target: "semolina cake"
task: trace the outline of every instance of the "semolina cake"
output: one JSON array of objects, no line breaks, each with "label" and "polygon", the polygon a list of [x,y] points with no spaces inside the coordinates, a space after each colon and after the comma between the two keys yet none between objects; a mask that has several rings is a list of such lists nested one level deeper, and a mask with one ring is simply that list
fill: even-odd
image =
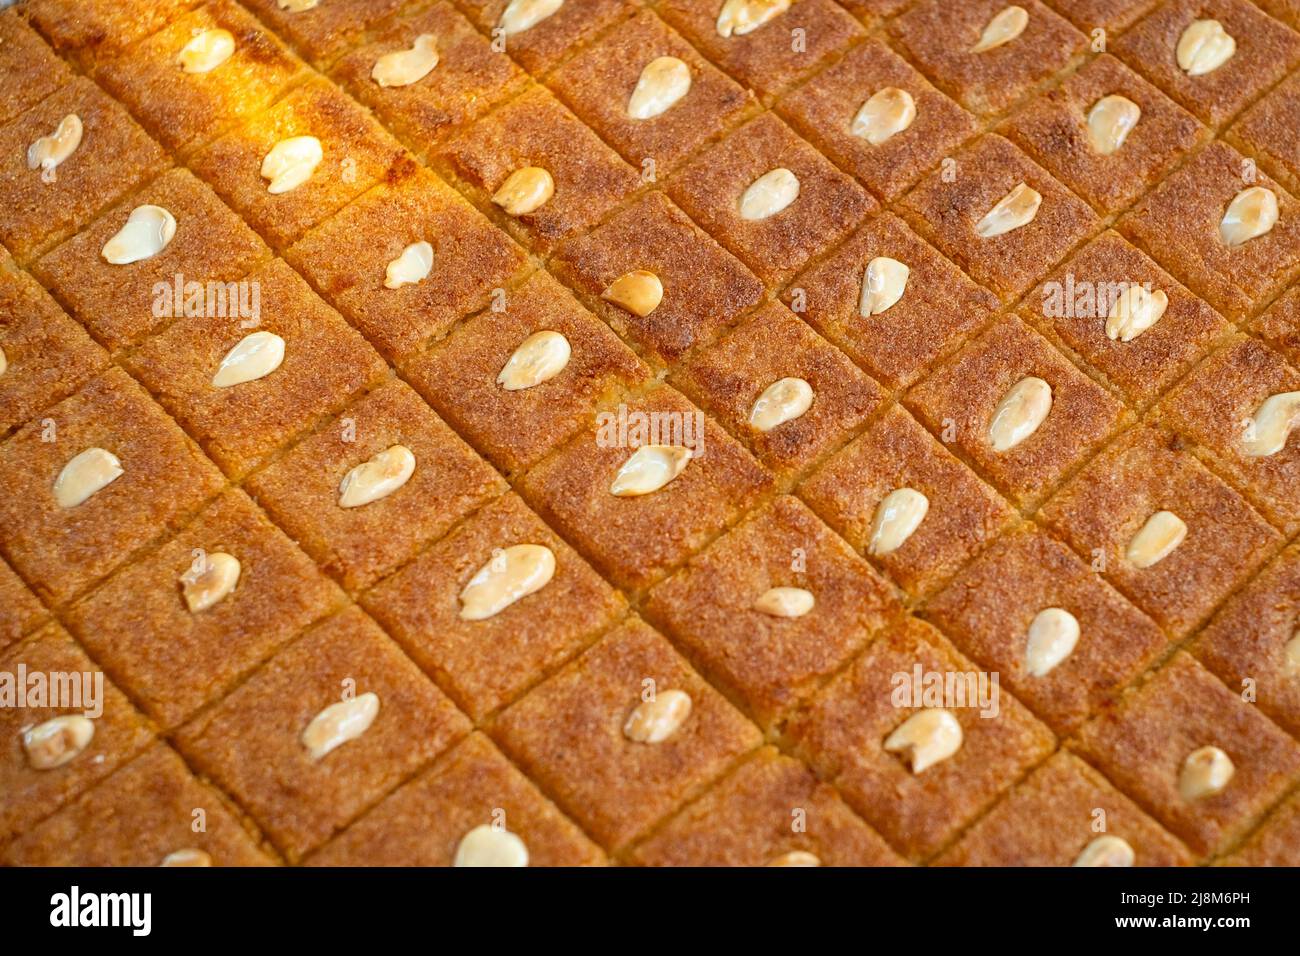
[{"label": "semolina cake", "polygon": [[1267,867],[1300,865],[1300,298],[1300,2],[1282,0],[0,0],[0,866],[623,867]]}]

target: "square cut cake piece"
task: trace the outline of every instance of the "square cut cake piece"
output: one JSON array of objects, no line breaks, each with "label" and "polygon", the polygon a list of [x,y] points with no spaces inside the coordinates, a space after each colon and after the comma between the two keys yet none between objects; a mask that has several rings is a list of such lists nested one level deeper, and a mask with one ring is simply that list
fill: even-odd
[{"label": "square cut cake piece", "polygon": [[977,281],[997,294],[1006,303],[1027,291],[1038,278],[1097,228],[1098,219],[1092,210],[1006,139],[989,133],[963,149],[951,161],[925,176],[914,190],[901,199],[897,207],[909,224]]},{"label": "square cut cake piece", "polygon": [[[937,631],[912,617],[885,629],[848,668],[841,672],[787,727],[787,736],[820,777],[832,783],[859,814],[910,860],[917,863],[933,855],[1056,747],[1054,736],[1017,701],[953,649]],[[951,684],[955,697],[933,693]]]},{"label": "square cut cake piece", "polygon": [[1158,626],[1115,591],[1066,546],[1031,525],[1003,535],[925,606],[923,613],[975,661],[998,671],[1005,685],[1060,734],[1069,734],[1100,708],[1107,705],[1166,649],[1169,641]]},{"label": "square cut cake piece", "polygon": [[530,505],[618,586],[631,590],[646,588],[715,536],[731,519],[752,505],[772,484],[772,477],[732,438],[675,390],[663,386],[598,415],[595,427],[586,430],[526,474],[518,488]]},{"label": "square cut cake piece", "polygon": [[656,6],[657,12],[692,42],[702,53],[732,76],[767,100],[777,95],[864,37],[866,31],[840,6],[830,0],[795,0],[789,3],[760,3],[757,18],[740,24],[722,16],[724,5],[720,0],[664,0]]},{"label": "square cut cake piece", "polygon": [[156,549],[118,571],[65,613],[70,629],[162,728],[173,729],[204,705],[221,697],[300,631],[341,603],[341,592],[240,490],[231,489],[206,508],[185,528]]},{"label": "square cut cake piece", "polygon": [[853,436],[885,399],[884,391],[844,355],[779,303],[770,303],[725,336],[721,341],[691,357],[670,374],[670,380],[749,446],[759,460],[775,472],[788,476],[805,469]]},{"label": "square cut cake piece", "polygon": [[605,854],[594,844],[482,735],[476,732],[451,749],[428,770],[398,790],[306,861],[312,866],[477,866],[482,853],[490,851],[493,865],[502,865],[502,852],[514,865],[541,866],[603,865]]},{"label": "square cut cake piece", "polygon": [[264,866],[272,862],[223,796],[194,777],[172,749],[159,742],[67,807],[33,827],[4,854],[3,861],[10,866],[139,866],[180,865],[180,860],[203,861],[192,865],[233,866]]},{"label": "square cut cake piece", "polygon": [[6,78],[4,86],[0,91],[0,123],[5,123],[70,81],[73,75],[67,64],[55,54],[35,30],[24,21],[14,8],[0,12],[0,74]]},{"label": "square cut cake piece", "polygon": [[[904,388],[918,380],[929,367],[991,321],[1000,304],[996,295],[979,286],[890,212],[872,218],[841,247],[797,277],[781,297],[802,318],[889,388]],[[867,282],[877,275],[894,283],[882,286],[880,293],[870,292]],[[899,282],[895,262],[907,268]]]},{"label": "square cut cake piece", "polygon": [[592,37],[603,33],[632,14],[640,5],[639,0],[565,0],[558,4],[513,3],[509,0],[463,0],[461,5],[484,34],[498,37],[504,53],[516,60],[533,76],[544,76],[580,48]]},{"label": "square cut cake piece", "polygon": [[357,331],[320,299],[300,277],[281,260],[274,260],[240,281],[256,290],[256,316],[202,314],[183,318],[121,359],[123,366],[145,384],[230,476],[240,478],[300,434],[388,375],[388,367]]},{"label": "square cut cake piece", "polygon": [[817,780],[807,767],[771,748],[765,748],[695,802],[688,805],[646,841],[632,851],[632,861],[643,866],[895,866],[904,863],[882,838],[850,811],[832,787]]},{"label": "square cut cake piece", "polygon": [[511,492],[490,503],[405,567],[362,596],[362,602],[408,653],[477,722],[513,701],[595,640],[625,612],[627,602]]},{"label": "square cut cake piece", "polygon": [[[657,178],[667,174],[689,154],[737,122],[741,116],[754,108],[753,95],[702,57],[694,48],[650,11],[643,11],[584,50],[548,78],[548,86],[623,156],[628,163],[644,171],[652,169]],[[681,68],[673,64],[675,73],[660,73],[665,56],[684,65],[688,81],[681,90],[675,84]]]},{"label": "square cut cake piece", "polygon": [[1158,409],[1162,422],[1195,445],[1198,454],[1205,458],[1276,526],[1290,535],[1300,526],[1300,441],[1291,438],[1296,406],[1300,405],[1300,373],[1270,348],[1251,337],[1240,337],[1211,355],[1164,397]]},{"label": "square cut cake piece", "polygon": [[1279,180],[1294,194],[1300,186],[1300,77],[1293,76],[1280,83],[1244,112],[1236,122],[1223,134],[1225,140],[1245,155],[1256,157],[1267,172]]},{"label": "square cut cake piece", "polygon": [[[482,35],[452,3],[442,0],[434,4],[395,14],[374,27],[369,42],[344,54],[331,69],[331,74],[357,99],[372,109],[383,124],[394,132],[418,156],[426,156],[434,144],[480,117],[498,103],[516,95],[527,81],[526,73],[509,58],[493,50],[490,39]],[[415,51],[422,37],[430,37],[438,58],[435,66],[422,74],[425,62],[414,62],[408,72],[388,73],[392,59]]]},{"label": "square cut cake piece", "polygon": [[[927,170],[977,131],[975,119],[934,87],[912,66],[880,39],[873,38],[857,46],[840,60],[781,98],[775,108],[796,130],[885,201],[898,198]],[[859,132],[857,120],[866,103],[889,104],[896,100],[910,103],[914,116],[905,107],[900,115],[887,110]],[[908,98],[897,97],[892,90],[902,90]],[[906,116],[906,128],[894,129]],[[867,117],[876,117],[874,106]]]},{"label": "square cut cake piece", "polygon": [[59,53],[84,66],[91,66],[103,59],[120,54],[132,43],[153,33],[200,4],[203,0],[151,0],[147,3],[124,3],[119,0],[24,0],[22,12],[50,41]]},{"label": "square cut cake piece", "polygon": [[1282,538],[1248,503],[1183,449],[1182,440],[1154,428],[1144,427],[1128,432],[1095,458],[1041,509],[1042,522],[1061,535],[1112,584],[1176,638],[1184,636],[1271,554]]},{"label": "square cut cake piece", "polygon": [[863,435],[827,461],[797,491],[826,522],[914,598],[934,590],[988,544],[1014,516],[1007,504],[904,410],[894,405],[871,425]]},{"label": "square cut cake piece", "polygon": [[412,559],[424,546],[440,537],[457,522],[505,490],[505,480],[481,459],[404,383],[392,380],[351,403],[337,416],[265,468],[252,474],[244,484],[253,496],[320,566],[351,592],[360,591]]},{"label": "square cut cake piece", "polygon": [[434,159],[481,207],[488,208],[524,244],[549,252],[558,241],[589,228],[635,190],[641,181],[637,172],[544,88],[534,88],[490,113],[442,146]]},{"label": "square cut cake piece", "polygon": [[[166,154],[131,118],[125,110],[85,77],[77,77],[0,128],[0,193],[6,197],[0,212],[0,240],[21,262],[27,262],[86,225],[97,213],[157,175],[170,164]],[[73,149],[59,144],[74,142],[59,136],[47,151],[37,141],[56,135],[61,128],[70,131],[79,121],[81,134]],[[44,157],[29,153],[36,146]]]},{"label": "square cut cake piece", "polygon": [[1097,449],[1130,415],[1122,404],[1018,318],[1006,316],[907,393],[904,402],[934,432],[955,445],[996,487],[1023,505],[1041,500],[1088,452]]},{"label": "square cut cake piece", "polygon": [[1234,866],[1248,866],[1293,867],[1300,866],[1300,796],[1293,796],[1272,814],[1254,834],[1231,855],[1221,860],[1221,865]]},{"label": "square cut cake piece", "polygon": [[192,169],[203,178],[277,250],[284,250],[314,226],[377,183],[396,181],[412,173],[415,164],[396,141],[362,108],[326,80],[316,78],[296,88],[265,111],[206,146],[188,159]]},{"label": "square cut cake piece", "polygon": [[[1164,94],[1113,57],[1103,54],[1056,88],[1038,96],[1003,125],[1002,132],[1057,178],[1090,203],[1100,214],[1109,215],[1125,209],[1203,139],[1208,133],[1193,116],[1167,98]],[[1121,97],[1126,103],[1109,106]],[[1137,107],[1136,121],[1129,125]]]},{"label": "square cut cake piece", "polygon": [[1059,752],[1032,772],[936,862],[944,866],[1024,866],[1117,865],[1084,861],[1108,858],[1133,861],[1130,865],[1160,867],[1192,864],[1194,858],[1184,845],[1164,830],[1095,770],[1068,752]]},{"label": "square cut cake piece", "polygon": [[1256,170],[1255,162],[1220,141],[1208,145],[1151,191],[1116,224],[1120,232],[1140,246],[1181,281],[1231,320],[1238,321],[1248,317],[1284,288],[1300,267],[1300,203],[1278,184]]},{"label": "square cut cake piece", "polygon": [[770,728],[859,650],[901,607],[890,585],[796,498],[784,496],[721,538],[649,594],[643,610],[666,630],[709,678],[742,702],[764,727]]},{"label": "square cut cake piece", "polygon": [[[586,310],[548,272],[538,271],[519,287],[500,298],[501,310],[493,307],[457,326],[445,340],[401,363],[405,377],[459,433],[501,469],[514,473],[535,463],[591,421],[599,408],[612,404],[623,391],[648,383],[650,371],[610,328]],[[558,350],[543,371],[531,372],[530,356],[551,355],[550,349]]]},{"label": "square cut cake piece", "polygon": [[[404,175],[382,182],[318,226],[286,252],[286,259],[295,266],[389,358],[404,356],[433,339],[441,338],[458,320],[497,300],[531,268],[521,248],[433,173],[411,168]],[[407,270],[401,261],[414,255],[420,267]]]},{"label": "square cut cake piece", "polygon": [[1108,230],[1072,255],[1021,303],[1019,314],[1055,342],[1059,342],[1137,406],[1148,406],[1188,371],[1230,328],[1218,313],[1116,232]]},{"label": "square cut cake piece", "polygon": [[870,213],[878,208],[874,199],[850,177],[840,171],[773,114],[764,113],[688,163],[668,184],[669,196],[699,224],[769,284],[780,284],[802,268],[811,257],[846,236]]},{"label": "square cut cake piece", "polygon": [[1260,710],[1293,735],[1300,736],[1300,639],[1300,571],[1300,547],[1293,545],[1279,555],[1250,582],[1230,596],[1187,650],[1231,688],[1252,691]]},{"label": "square cut cake piece", "polygon": [[176,530],[224,485],[220,474],[194,443],[130,376],[119,368],[111,368],[0,444],[0,480],[11,492],[0,499],[0,546],[15,567],[51,605],[61,605],[129,559],[134,552],[169,530]]},{"label": "square cut cake piece", "polygon": [[[50,623],[0,656],[0,672],[15,676],[22,667],[29,676],[27,692],[23,705],[0,707],[0,738],[6,742],[0,752],[0,787],[6,798],[0,805],[0,849],[129,761],[152,741],[154,734],[149,725],[58,624]],[[71,691],[71,699],[52,700],[49,675],[68,675],[72,680],[58,685]],[[30,679],[39,673],[48,679],[38,684]]]},{"label": "square cut cake piece", "polygon": [[[185,15],[115,56],[99,62],[94,74],[97,81],[134,111],[150,134],[179,154],[188,154],[235,125],[251,119],[307,73],[304,66],[277,37],[232,0],[214,0]],[[230,51],[222,48],[223,32],[229,35]]]},{"label": "square cut cake piece", "polygon": [[14,643],[48,619],[47,610],[8,564],[0,559],[0,650]]},{"label": "square cut cake piece", "polygon": [[0,250],[0,352],[3,356],[4,370],[0,378],[0,434],[4,434],[74,392],[108,364],[108,356],[87,334],[83,327],[67,315],[33,277],[19,269],[8,254]]},{"label": "square cut cake piece", "polygon": [[644,623],[634,619],[616,629],[572,663],[501,714],[489,730],[501,748],[607,850],[621,848],[727,770],[739,756],[761,744],[761,734],[674,651],[671,644]]},{"label": "square cut cake piece", "polygon": [[[246,304],[236,283],[271,255],[265,243],[201,181],[184,169],[172,169],[36,262],[32,269],[101,343],[115,353],[186,314],[186,304],[193,295],[206,309],[209,294],[219,303],[224,296],[227,309]],[[141,207],[156,206],[168,212],[176,224],[173,236],[160,250],[128,262],[108,261],[105,251]]]},{"label": "square cut cake piece", "polygon": [[1181,651],[1140,688],[1129,695],[1117,709],[1104,712],[1083,728],[1079,737],[1078,751],[1171,831],[1200,854],[1214,853],[1244,834],[1294,784],[1300,772],[1300,746],[1257,709]]},{"label": "square cut cake piece", "polygon": [[469,722],[361,610],[351,608],[313,627],[216,705],[180,729],[176,739],[182,754],[257,817],[276,846],[293,862],[321,844],[469,731]]},{"label": "square cut cake piece", "polygon": [[[730,253],[713,240],[662,192],[657,189],[632,203],[595,228],[562,244],[547,265],[555,274],[582,294],[589,307],[655,364],[671,364],[691,350],[712,341],[763,298],[764,284]],[[623,277],[650,272],[651,299],[618,294],[614,284]],[[655,283],[662,288],[662,298],[654,302]]]},{"label": "square cut cake piece", "polygon": [[329,0],[325,2],[304,3],[287,0],[247,0],[247,7],[279,34],[286,37],[312,62],[319,67],[328,64],[341,53],[361,40],[368,27],[379,24],[396,13],[403,5],[403,0]]},{"label": "square cut cake piece", "polygon": [[[1110,51],[1211,126],[1222,125],[1300,63],[1300,36],[1264,13],[1248,0],[1169,0],[1115,40]],[[1231,54],[1224,60],[1216,53],[1223,43],[1205,42],[1198,60],[1184,60],[1178,53],[1189,30],[1204,31],[1206,37],[1225,34],[1233,40]],[[1208,23],[1214,26],[1193,26]]]},{"label": "square cut cake piece", "polygon": [[1020,22],[1006,12],[1004,0],[966,0],[958,5],[945,0],[922,0],[890,23],[890,34],[930,77],[965,107],[982,116],[1002,112],[1083,53],[1088,40],[1066,20],[1038,0],[1022,0]]}]

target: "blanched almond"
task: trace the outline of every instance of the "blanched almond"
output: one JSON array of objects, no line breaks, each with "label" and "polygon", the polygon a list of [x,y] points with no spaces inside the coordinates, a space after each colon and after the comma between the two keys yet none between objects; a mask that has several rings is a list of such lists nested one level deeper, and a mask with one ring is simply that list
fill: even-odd
[{"label": "blanched almond", "polygon": [[155,205],[144,205],[134,208],[123,227],[103,246],[101,254],[105,261],[114,265],[123,265],[149,259],[161,252],[174,238],[177,227],[176,220],[168,210]]},{"label": "blanched almond", "polygon": [[498,24],[504,35],[509,36],[524,32],[556,13],[563,4],[564,0],[510,0],[502,14]]},{"label": "blanched almond", "polygon": [[24,731],[22,741],[30,767],[39,770],[49,770],[65,765],[81,754],[89,745],[95,734],[95,726],[91,720],[81,715],[65,715],[52,718]]},{"label": "blanched almond", "polygon": [[1139,531],[1132,538],[1126,550],[1127,560],[1139,569],[1149,568],[1163,560],[1181,544],[1187,534],[1187,525],[1175,514],[1168,511],[1158,511],[1150,516]]},{"label": "blanched almond", "polygon": [[898,260],[883,256],[874,258],[869,262],[863,276],[858,313],[865,318],[884,313],[899,301],[905,292],[911,268]]},{"label": "blanched almond", "polygon": [[406,246],[401,254],[387,265],[386,270],[385,287],[389,289],[397,289],[409,284],[417,284],[427,278],[431,271],[434,259],[434,251],[432,245],[426,241],[419,241]]},{"label": "blanched almond", "polygon": [[492,202],[499,206],[510,216],[521,216],[534,212],[547,202],[553,196],[555,187],[553,178],[547,170],[540,167],[529,166],[520,168],[512,172],[493,195]]},{"label": "blanched almond", "polygon": [[204,556],[201,568],[193,566],[180,576],[183,596],[190,613],[199,613],[215,605],[227,597],[236,588],[241,572],[241,564],[233,555],[223,552],[214,552]]},{"label": "blanched almond", "polygon": [[662,282],[655,273],[645,270],[634,270],[619,277],[602,292],[602,298],[640,317],[645,317],[652,313],[661,303],[664,293]]},{"label": "blanched almond", "polygon": [[571,345],[560,332],[545,330],[530,335],[515,350],[498,375],[496,381],[507,391],[527,389],[549,380],[559,374],[569,363],[571,355]]},{"label": "blanched almond", "polygon": [[917,115],[915,101],[908,91],[895,87],[886,87],[879,90],[864,102],[852,121],[850,131],[852,135],[864,138],[872,145],[880,145],[911,126]]},{"label": "blanched almond", "polygon": [[821,861],[816,855],[810,852],[796,850],[781,855],[768,862],[767,866],[774,867],[821,867]]},{"label": "blanched almond", "polygon": [[60,472],[53,486],[53,493],[56,503],[64,509],[78,506],[122,475],[124,471],[117,457],[103,448],[93,447],[81,452],[68,461]]},{"label": "blanched almond", "polygon": [[420,81],[436,67],[440,59],[436,45],[436,37],[432,34],[422,34],[417,36],[411,48],[390,52],[379,57],[371,71],[371,77],[376,84],[384,88],[405,87]]},{"label": "blanched almond", "polygon": [[1235,39],[1229,35],[1219,21],[1211,19],[1193,21],[1183,32],[1177,45],[1176,54],[1178,66],[1190,76],[1200,76],[1216,70],[1234,55],[1236,47]]},{"label": "blanched almond", "polygon": [[960,748],[963,742],[963,732],[960,724],[949,711],[939,708],[927,708],[915,712],[886,738],[883,746],[886,751],[904,754],[909,760],[912,773],[918,775],[930,767],[953,756]]},{"label": "blanched almond", "polygon": [[1221,240],[1229,247],[1234,247],[1270,232],[1279,218],[1279,207],[1276,193],[1264,187],[1256,186],[1241,191],[1234,198],[1226,210],[1219,227]]},{"label": "blanched almond", "polygon": [[928,512],[929,502],[926,495],[910,487],[902,487],[892,491],[881,500],[875,511],[867,551],[873,555],[886,555],[892,553],[902,546],[918,528]]},{"label": "blanched almond", "polygon": [[610,494],[621,497],[645,495],[661,489],[682,473],[692,457],[691,450],[682,446],[660,445],[643,445],[632,454],[619,469],[610,487]]},{"label": "blanched almond", "polygon": [[1141,108],[1135,103],[1122,95],[1114,94],[1099,99],[1089,112],[1087,123],[1090,143],[1094,151],[1102,155],[1111,155],[1120,148],[1141,117]]},{"label": "blanched almond", "polygon": [[304,12],[315,8],[319,4],[320,0],[277,0],[277,4],[280,9],[291,13]]},{"label": "blanched almond", "polygon": [[1254,457],[1270,456],[1282,450],[1285,446],[1294,427],[1300,419],[1300,391],[1272,394],[1258,408],[1252,420],[1251,438],[1244,443],[1246,455]]},{"label": "blanched almond", "polygon": [[775,587],[766,591],[755,601],[754,609],[760,612],[774,617],[789,618],[799,618],[810,612],[815,605],[814,595],[806,589],[794,587]]},{"label": "blanched almond", "polygon": [[1193,801],[1217,795],[1225,789],[1235,775],[1235,766],[1227,754],[1220,748],[1213,746],[1205,746],[1194,751],[1186,757],[1181,769],[1178,782],[1179,793],[1186,801]]},{"label": "blanched almond", "polygon": [[1135,855],[1131,846],[1124,839],[1111,835],[1103,835],[1092,840],[1077,857],[1071,866],[1078,867],[1133,867],[1135,860]]},{"label": "blanched almond", "polygon": [[627,112],[630,118],[637,120],[651,119],[662,114],[687,95],[693,83],[689,67],[680,58],[669,56],[659,56],[644,67],[628,103]]},{"label": "blanched almond", "polygon": [[1074,651],[1080,636],[1080,628],[1077,618],[1068,611],[1058,607],[1050,607],[1042,610],[1035,616],[1028,630],[1026,648],[1026,669],[1032,677],[1043,677],[1065,660]]},{"label": "blanched almond", "polygon": [[557,566],[552,550],[542,545],[523,544],[509,547],[496,554],[473,575],[460,594],[461,607],[459,615],[462,620],[478,621],[493,617],[523,598],[544,588],[553,578]]},{"label": "blanched almond", "polygon": [[301,735],[301,741],[308,750],[311,760],[318,761],[342,745],[361,736],[372,724],[379,712],[380,704],[378,696],[371,691],[352,698],[329,705],[313,718]]},{"label": "blanched almond", "polygon": [[27,168],[34,170],[38,168],[52,177],[52,172],[75,152],[82,141],[84,129],[81,119],[75,114],[67,114],[51,134],[39,138],[30,145],[27,154]]},{"label": "blanched almond", "polygon": [[1013,5],[1005,8],[993,17],[986,26],[979,41],[969,52],[980,53],[997,48],[1015,39],[1023,33],[1029,22],[1029,14],[1023,7]]},{"label": "blanched almond", "polygon": [[768,218],[782,211],[795,201],[799,194],[800,184],[794,173],[784,168],[775,168],[762,175],[747,187],[740,200],[739,211],[741,218],[751,222]]},{"label": "blanched almond", "polygon": [[1153,326],[1166,313],[1168,298],[1165,292],[1158,290],[1153,293],[1138,285],[1129,285],[1116,298],[1109,311],[1105,329],[1108,339],[1124,342],[1131,341]]},{"label": "blanched almond", "polygon": [[297,188],[309,180],[317,167],[323,160],[323,149],[319,139],[309,135],[288,138],[277,142],[267,154],[261,166],[260,175],[268,181],[268,192],[273,195],[283,194]]},{"label": "blanched almond", "polygon": [[203,850],[195,848],[186,848],[170,852],[159,865],[163,867],[211,867],[213,863],[211,856]]},{"label": "blanched almond", "polygon": [[994,451],[1000,453],[1015,447],[1031,436],[1041,425],[1048,415],[1052,406],[1052,394],[1050,386],[1040,378],[1029,376],[1017,382],[1006,394],[999,403],[989,424],[988,439]]},{"label": "blanched almond", "polygon": [[260,379],[270,374],[280,367],[285,355],[285,340],[277,334],[264,330],[249,334],[233,347],[222,360],[212,380],[213,387],[225,388]]},{"label": "blanched almond", "polygon": [[416,464],[415,457],[409,449],[401,445],[395,445],[375,454],[370,460],[353,467],[341,481],[339,506],[345,508],[359,507],[390,495],[402,487],[412,477]]},{"label": "blanched almond", "polygon": [[720,10],[716,25],[716,30],[719,36],[726,38],[745,35],[757,29],[789,9],[792,0],[725,0]]},{"label": "blanched almond", "polygon": [[689,695],[682,690],[670,689],[659,692],[650,700],[642,702],[628,717],[624,725],[623,732],[628,739],[638,743],[656,744],[668,739],[686,722],[692,712],[692,701]]},{"label": "blanched almond", "polygon": [[225,63],[235,52],[235,38],[230,31],[223,29],[210,29],[197,34],[186,43],[177,56],[177,61],[183,71],[189,74],[202,74],[210,72]]},{"label": "blanched almond", "polygon": [[807,412],[814,400],[813,388],[804,380],[796,377],[787,377],[774,382],[766,388],[753,405],[749,418],[750,425],[759,432],[766,433],[787,422],[798,418]]},{"label": "blanched almond", "polygon": [[1300,676],[1300,629],[1297,629],[1283,649],[1285,671],[1291,677]]},{"label": "blanched almond", "polygon": [[0,375],[3,375],[7,371],[8,365],[8,358],[3,348],[0,348]]},{"label": "blanched almond", "polygon": [[1013,231],[1026,225],[1034,220],[1040,207],[1042,198],[1039,193],[1022,182],[1018,184],[985,214],[976,226],[976,233],[982,238],[991,238]]},{"label": "blanched almond", "polygon": [[507,830],[496,828],[489,824],[482,824],[467,832],[458,844],[453,864],[456,867],[518,868],[528,866],[529,855],[523,840],[516,834]]}]

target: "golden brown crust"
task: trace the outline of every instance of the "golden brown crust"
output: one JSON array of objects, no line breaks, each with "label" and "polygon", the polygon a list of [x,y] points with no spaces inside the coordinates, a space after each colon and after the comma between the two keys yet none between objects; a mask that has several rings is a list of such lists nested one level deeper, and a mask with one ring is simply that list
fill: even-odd
[{"label": "golden brown crust", "polygon": [[[816,690],[821,682],[865,644],[869,636],[901,609],[891,586],[798,500],[785,495],[715,543],[668,580],[650,591],[644,613],[675,637],[706,675],[738,698],[763,726],[771,728],[786,711]],[[799,587],[811,592],[816,603],[808,614],[795,619],[777,618],[756,609],[754,603],[771,587]]]},{"label": "golden brown crust", "polygon": [[[218,704],[178,731],[178,743],[195,764],[255,815],[274,844],[293,862],[326,840],[404,779],[469,731],[468,721],[367,616],[353,607],[314,627]],[[299,737],[321,710],[334,703],[349,689],[356,695],[375,693],[379,699],[378,714],[365,732],[315,761]]]},{"label": "golden brown crust", "polygon": [[765,866],[791,852],[812,853],[825,866],[894,866],[904,863],[885,842],[849,810],[833,788],[821,782],[797,761],[781,755],[773,748],[765,748],[696,802],[689,805],[634,851],[631,858],[642,866]]},{"label": "golden brown crust", "polygon": [[37,103],[72,79],[72,72],[35,31],[22,19],[16,10],[11,9],[0,12],[0,75],[5,76],[5,83],[0,92],[0,123],[6,123],[31,106]]},{"label": "golden brown crust", "polygon": [[[727,769],[741,754],[759,745],[760,732],[694,672],[663,637],[636,619],[614,630],[574,662],[499,716],[490,729],[496,742],[607,850],[619,848]],[[692,698],[691,714],[671,738],[655,744],[636,742],[624,736],[623,726],[649,686],[651,680],[656,693],[680,689]]]}]

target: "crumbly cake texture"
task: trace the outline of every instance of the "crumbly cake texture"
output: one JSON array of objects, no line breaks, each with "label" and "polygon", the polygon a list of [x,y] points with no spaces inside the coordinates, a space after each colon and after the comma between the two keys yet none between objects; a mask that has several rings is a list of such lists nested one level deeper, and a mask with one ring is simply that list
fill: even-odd
[{"label": "crumbly cake texture", "polygon": [[[0,15],[0,670],[84,674],[103,682],[102,710],[66,762],[46,769],[27,733],[82,712],[68,700],[0,708],[0,865],[154,865],[179,854],[223,865],[462,865],[488,849],[535,866],[1070,866],[1104,834],[1124,840],[1136,865],[1300,865],[1300,453],[1288,430],[1271,454],[1253,454],[1266,399],[1300,391],[1300,8],[1298,0],[1022,0],[1025,30],[990,50],[973,51],[1005,0],[739,0],[763,21],[739,34],[718,28],[723,0],[22,0]],[[924,705],[893,692],[916,672],[998,677],[996,713],[948,705],[963,735],[957,751],[920,772],[888,739]],[[1044,420],[1013,447],[995,452],[989,430],[1008,394],[1028,377],[1044,381],[1052,399]],[[610,493],[628,461],[662,443],[692,446],[682,473],[649,494]],[[1272,192],[1279,216],[1265,233],[1229,246],[1220,228],[1233,199],[1254,186]],[[53,492],[67,465],[95,447],[116,456],[122,474],[67,507]],[[1193,76],[1176,53],[1192,22],[1213,19],[1236,41],[1232,57]],[[272,193],[262,163],[281,141],[311,136],[322,154],[300,185]],[[145,205],[168,211],[176,231],[136,262],[107,256]],[[1134,284],[1162,297],[1160,319],[1127,342],[1111,326],[1114,299]],[[1028,640],[1049,607],[1078,622],[1078,643],[1045,673]],[[1089,115],[1109,95],[1132,101],[1140,118],[1113,153],[1096,148]],[[679,59],[691,84],[655,116],[632,115],[660,57]],[[549,576],[477,619],[469,610],[478,596],[544,550]],[[1133,542],[1160,510],[1187,525],[1173,551],[1143,568]],[[1234,768],[1222,790],[1189,797],[1189,754],[1217,746]],[[1041,198],[1032,219],[985,237],[988,213],[1021,184]],[[345,487],[380,488],[383,457],[405,448],[415,469],[373,501],[344,508]],[[911,100],[916,116],[879,143],[854,128],[876,106]],[[526,166],[546,170],[554,191],[523,210],[498,191]],[[755,408],[778,393],[781,379],[803,382],[812,403],[772,426]],[[75,114],[82,138],[51,171],[27,154]],[[232,555],[239,571],[208,607],[207,560]],[[559,333],[569,348],[558,370],[520,348]],[[900,489],[925,497],[920,523],[896,538]],[[211,69],[184,66],[220,30],[233,46]],[[269,372],[251,345],[284,343]],[[254,378],[218,385],[227,365]]]}]

